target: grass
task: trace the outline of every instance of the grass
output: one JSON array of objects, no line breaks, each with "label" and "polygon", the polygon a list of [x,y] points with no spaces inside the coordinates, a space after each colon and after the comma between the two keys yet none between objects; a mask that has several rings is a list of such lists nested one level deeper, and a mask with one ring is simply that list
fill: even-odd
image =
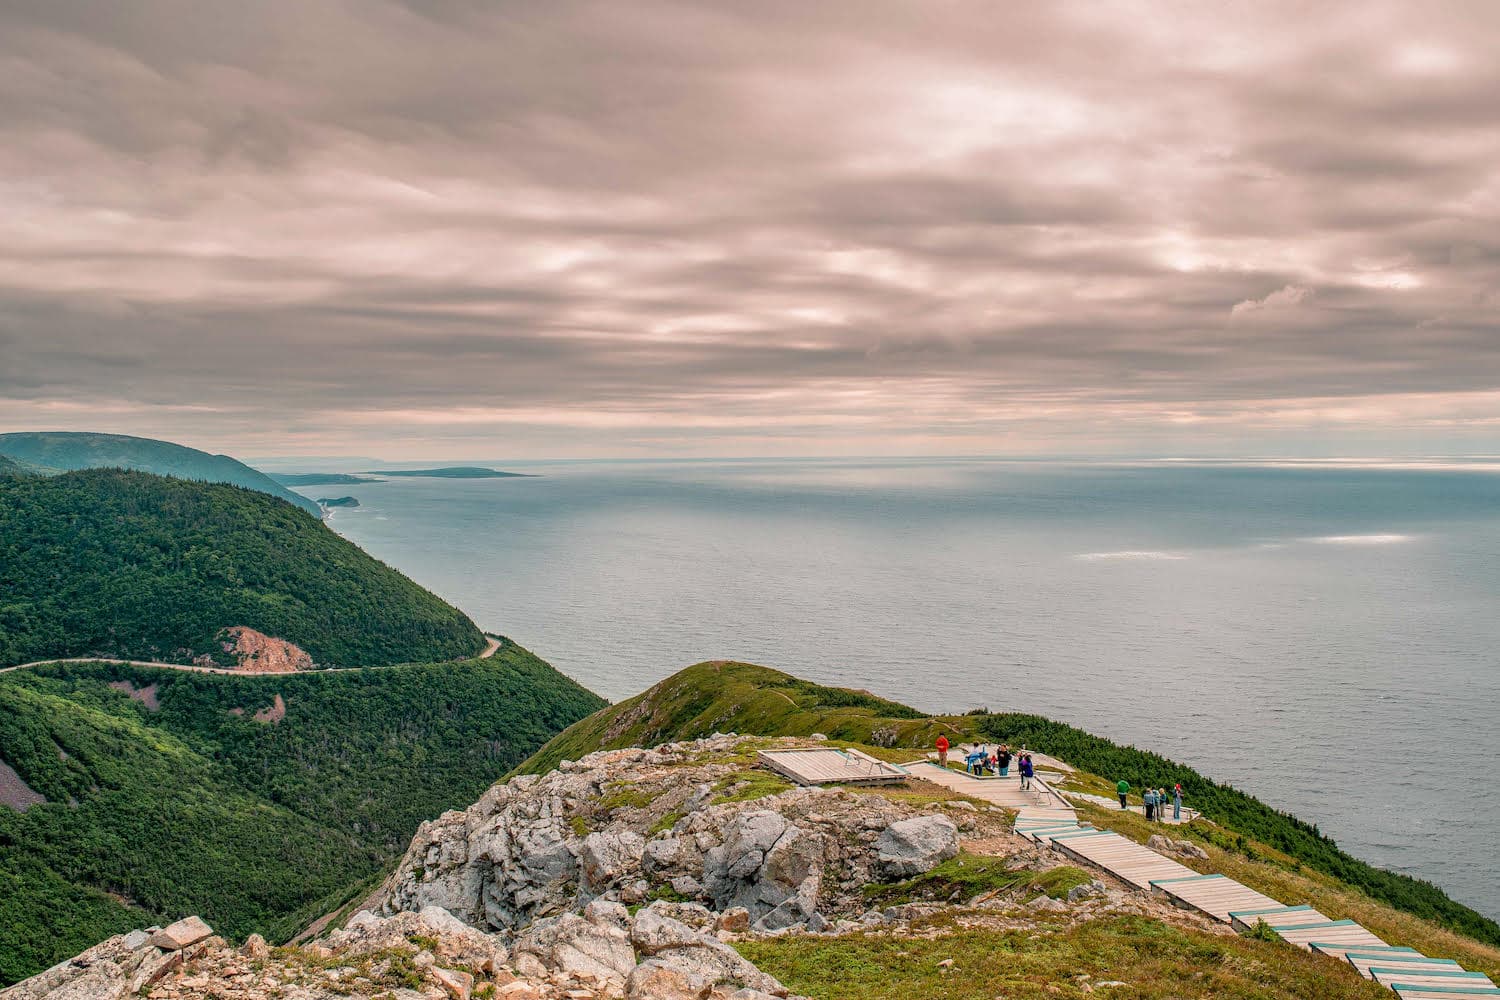
[{"label": "grass", "polygon": [[[941,733],[953,739],[969,733],[971,724],[949,717],[931,717],[910,708],[860,691],[817,685],[765,667],[729,661],[709,661],[684,669],[635,697],[606,708],[564,731],[518,768],[518,773],[543,773],[564,759],[576,759],[598,749],[654,745],[662,742],[698,738],[720,731],[770,736],[826,734],[834,745],[847,741],[882,748],[930,748]],[[910,759],[910,750],[896,759]]]},{"label": "grass", "polygon": [[612,784],[610,792],[602,797],[597,805],[599,809],[607,812],[622,808],[646,808],[656,797],[658,792],[649,788],[638,787],[628,782],[621,781]]},{"label": "grass", "polygon": [[751,801],[777,794],[795,787],[790,781],[770,772],[762,770],[747,770],[722,778],[713,785],[713,790],[717,793],[711,801],[710,805]]},{"label": "grass", "polygon": [[1090,996],[1092,984],[1114,981],[1124,984],[1094,993],[1118,1000],[1263,1000],[1300,996],[1325,1000],[1391,1000],[1388,990],[1362,979],[1345,964],[1277,943],[1209,935],[1138,917],[1123,917],[1084,923],[1064,930],[961,928],[930,938],[868,933],[830,938],[795,936],[736,942],[737,950],[794,992],[822,1000],[911,1000],[912,996],[948,1000],[1033,1000]]},{"label": "grass", "polygon": [[1075,886],[1092,881],[1093,876],[1075,867],[1064,866],[1040,872],[1026,867],[1016,868],[1006,858],[962,852],[957,856],[942,863],[929,872],[901,882],[885,884],[876,883],[865,886],[863,892],[867,902],[873,909],[913,902],[965,902],[985,894],[1015,889],[1042,892],[1054,898],[1062,898]]}]

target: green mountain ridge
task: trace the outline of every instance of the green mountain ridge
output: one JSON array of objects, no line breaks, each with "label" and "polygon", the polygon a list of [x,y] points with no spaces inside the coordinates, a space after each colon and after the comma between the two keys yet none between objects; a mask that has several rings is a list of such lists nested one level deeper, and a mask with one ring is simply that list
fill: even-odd
[{"label": "green mountain ridge", "polygon": [[373,666],[454,659],[479,653],[486,643],[479,629],[465,615],[331,531],[320,520],[263,493],[232,485],[186,481],[139,472],[99,469],[47,477],[0,479],[0,666],[52,658],[99,657],[185,662],[202,655],[223,657],[218,631],[239,624],[299,645],[321,666]]},{"label": "green mountain ridge", "polygon": [[1066,724],[1030,714],[977,711],[962,715],[929,715],[861,691],[821,686],[760,665],[712,660],[686,668],[631,699],[606,707],[557,735],[517,769],[517,773],[540,773],[597,750],[651,745],[727,732],[764,736],[809,736],[816,732],[835,740],[926,752],[940,734],[958,740],[1002,741],[1047,752],[1081,769],[1114,780],[1125,778],[1134,788],[1183,785],[1186,800],[1213,822],[1332,878],[1382,903],[1492,945],[1500,945],[1500,924],[1454,900],[1432,883],[1370,865],[1340,849],[1314,826],[1158,754],[1116,744]]},{"label": "green mountain ridge", "polygon": [[221,933],[237,937],[255,931],[279,941],[346,899],[400,856],[420,822],[466,804],[554,733],[599,707],[602,701],[521,647],[507,641],[493,657],[452,663],[301,674],[229,676],[101,663],[65,663],[0,674],[0,758],[45,802],[20,811],[0,805],[0,986],[21,979],[114,933],[201,912]]},{"label": "green mountain ridge", "polygon": [[0,454],[32,467],[33,471],[72,471],[94,468],[114,468],[129,469],[196,481],[227,483],[267,493],[315,515],[321,514],[315,503],[290,491],[270,477],[228,456],[212,454],[167,441],[122,435],[91,432],[15,432],[0,435]]}]

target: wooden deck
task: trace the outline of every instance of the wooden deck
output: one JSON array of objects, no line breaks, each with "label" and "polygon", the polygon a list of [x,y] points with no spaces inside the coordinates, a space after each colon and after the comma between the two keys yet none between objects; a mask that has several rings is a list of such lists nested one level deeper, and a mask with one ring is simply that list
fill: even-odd
[{"label": "wooden deck", "polygon": [[853,748],[814,747],[798,749],[758,751],[757,758],[763,765],[801,785],[813,785],[835,783],[864,785],[898,783],[907,779],[909,774],[904,768],[881,761]]}]

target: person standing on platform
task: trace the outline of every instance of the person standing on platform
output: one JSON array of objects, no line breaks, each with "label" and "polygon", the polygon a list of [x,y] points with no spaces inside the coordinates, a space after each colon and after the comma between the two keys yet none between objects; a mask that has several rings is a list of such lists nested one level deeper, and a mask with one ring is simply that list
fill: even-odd
[{"label": "person standing on platform", "polygon": [[940,766],[947,767],[948,761],[948,753],[950,746],[948,739],[944,735],[940,735],[936,741],[936,746],[938,753]]},{"label": "person standing on platform", "polygon": [[1182,797],[1182,787],[1180,783],[1175,783],[1173,793],[1173,821],[1181,821]]},{"label": "person standing on platform", "polygon": [[1117,782],[1117,789],[1121,810],[1127,809],[1127,797],[1130,787],[1128,781],[1122,779]]},{"label": "person standing on platform", "polygon": [[997,761],[998,773],[1000,777],[1007,777],[1012,759],[1012,754],[1007,744],[1001,744],[997,756]]},{"label": "person standing on platform", "polygon": [[1143,800],[1145,816],[1148,821],[1154,820],[1157,797],[1155,790],[1148,787],[1143,794]]}]

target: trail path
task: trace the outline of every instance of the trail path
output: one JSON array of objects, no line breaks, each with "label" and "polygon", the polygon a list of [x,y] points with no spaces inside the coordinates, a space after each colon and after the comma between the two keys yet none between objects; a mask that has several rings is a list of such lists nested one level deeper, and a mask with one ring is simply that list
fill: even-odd
[{"label": "trail path", "polygon": [[[279,672],[259,672],[233,668],[204,667],[196,665],[119,659],[99,657],[72,657],[47,659],[1,668],[0,674],[57,663],[108,663],[150,668],[239,676],[260,676],[273,677],[303,674],[345,672],[372,669],[387,669],[383,667],[351,667]],[[500,639],[486,634],[486,649],[477,657],[461,657],[453,660],[436,662],[457,662],[475,658],[484,659],[493,656],[502,644]]]}]

